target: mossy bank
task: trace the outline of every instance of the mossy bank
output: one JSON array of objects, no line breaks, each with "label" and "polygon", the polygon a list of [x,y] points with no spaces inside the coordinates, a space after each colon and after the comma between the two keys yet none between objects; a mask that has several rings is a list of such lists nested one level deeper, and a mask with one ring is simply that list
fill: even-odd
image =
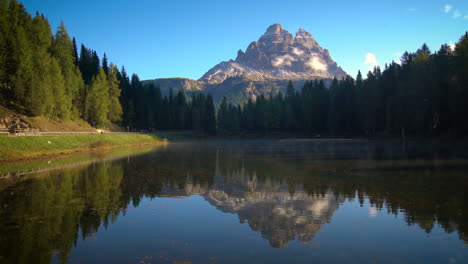
[{"label": "mossy bank", "polygon": [[120,135],[75,135],[53,136],[39,136],[17,137],[0,137],[0,162],[39,158],[47,156],[60,155],[99,149],[107,149],[139,145],[151,145],[166,144],[167,140],[156,135],[136,134],[124,134]]}]

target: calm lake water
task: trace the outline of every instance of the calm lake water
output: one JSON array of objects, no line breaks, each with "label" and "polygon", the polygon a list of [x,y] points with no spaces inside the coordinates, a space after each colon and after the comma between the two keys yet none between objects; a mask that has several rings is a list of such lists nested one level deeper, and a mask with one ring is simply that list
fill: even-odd
[{"label": "calm lake water", "polygon": [[457,144],[425,142],[416,143],[355,141],[212,141],[199,143],[178,143],[136,155],[130,152],[116,157],[101,156],[66,162],[53,161],[35,165],[18,166],[19,173],[7,173],[4,169],[0,184],[0,263],[284,263],[468,263],[468,144]]}]

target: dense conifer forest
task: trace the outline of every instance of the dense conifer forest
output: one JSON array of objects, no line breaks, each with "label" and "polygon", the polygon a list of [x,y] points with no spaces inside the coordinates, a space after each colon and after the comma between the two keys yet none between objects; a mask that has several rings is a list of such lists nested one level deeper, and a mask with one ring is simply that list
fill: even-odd
[{"label": "dense conifer forest", "polygon": [[78,50],[75,38],[70,38],[63,21],[53,34],[46,16],[37,13],[32,17],[17,0],[0,0],[0,104],[23,114],[62,120],[84,119],[94,126],[101,127],[114,123],[133,130],[199,130],[209,134],[231,135],[252,133],[266,135],[274,133],[285,133],[306,136],[317,136],[321,135],[342,136],[406,135],[417,136],[464,135],[468,130],[468,33],[464,34],[454,46],[443,45],[433,53],[425,43],[415,52],[404,52],[400,64],[393,62],[382,70],[377,67],[368,73],[365,80],[360,71],[355,79],[349,76],[341,80],[334,79],[329,88],[320,80],[309,81],[302,87],[294,88],[290,82],[284,93],[262,95],[242,105],[231,105],[225,97],[216,108],[212,96],[199,92],[188,96],[181,91],[163,96],[160,88],[153,85],[143,85],[136,73],[129,77],[124,67],[119,70],[116,65],[109,63],[105,53],[101,60],[96,51],[81,45]]},{"label": "dense conifer forest", "polygon": [[[307,81],[301,89],[295,89],[290,81],[285,93],[263,95],[242,105],[232,105],[225,97],[219,104],[216,116],[216,125],[207,123],[214,121],[211,104],[206,104],[210,109],[204,109],[206,98],[201,94],[192,95],[188,100],[182,92],[174,96],[171,91],[168,97],[163,98],[160,89],[151,85],[143,87],[134,75],[130,85],[127,77],[122,84],[124,107],[124,122],[131,127],[166,129],[197,129],[203,127],[211,127],[211,131],[222,135],[287,133],[302,136],[376,136],[380,135],[401,136],[432,136],[449,135],[460,136],[468,132],[468,47],[468,33],[465,33],[454,47],[444,44],[435,52],[431,52],[426,43],[414,53],[404,52],[400,64],[393,62],[382,70],[377,67],[368,72],[366,80],[359,71],[356,79],[349,76],[341,80],[334,79],[328,88],[322,80]],[[211,118],[203,117],[203,113],[207,113]]]}]

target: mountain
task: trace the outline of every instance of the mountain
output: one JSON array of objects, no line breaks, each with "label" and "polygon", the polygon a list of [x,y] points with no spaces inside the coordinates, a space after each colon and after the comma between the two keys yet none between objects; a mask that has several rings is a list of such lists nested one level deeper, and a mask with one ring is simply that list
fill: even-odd
[{"label": "mountain", "polygon": [[258,40],[251,43],[245,52],[239,49],[236,60],[224,61],[215,66],[202,76],[200,80],[208,84],[219,84],[231,77],[243,76],[248,79],[254,81],[289,80],[300,80],[323,79],[336,77],[340,79],[346,77],[346,73],[333,61],[327,49],[323,49],[315,40],[310,33],[302,29],[299,30],[294,37],[279,24],[272,24]]},{"label": "mountain", "polygon": [[333,61],[328,50],[321,47],[311,34],[303,29],[299,29],[295,36],[283,29],[280,24],[272,24],[258,40],[250,43],[245,52],[239,50],[235,60],[223,61],[212,68],[198,80],[194,80],[183,78],[174,78],[158,79],[143,81],[145,83],[153,83],[160,86],[165,95],[171,87],[174,91],[183,90],[189,93],[194,92],[200,92],[212,94],[215,102],[219,103],[225,95],[230,102],[238,104],[243,103],[250,99],[254,100],[262,94],[267,95],[285,91],[288,81],[293,81],[295,89],[300,89],[307,80],[322,79],[328,84],[335,77],[339,79],[346,77],[346,72]]},{"label": "mountain", "polygon": [[155,86],[159,86],[163,92],[163,94],[167,94],[167,93],[171,87],[172,88],[175,94],[178,90],[191,91],[200,91],[204,89],[205,88],[205,84],[203,82],[194,80],[187,78],[158,78],[160,79],[146,80],[142,81],[143,84],[154,84]]},{"label": "mountain", "polygon": [[212,186],[203,186],[196,184],[188,177],[184,188],[176,188],[167,184],[161,186],[161,196],[174,197],[184,197],[194,195],[199,195],[217,209],[224,213],[237,214],[240,222],[248,224],[251,229],[260,233],[263,238],[269,241],[271,247],[282,248],[295,239],[303,243],[310,242],[320,230],[324,224],[329,223],[334,213],[344,201],[343,197],[337,196],[330,191],[320,195],[311,195],[298,186],[294,193],[289,192],[288,183],[281,183],[273,181],[262,182],[255,176],[251,177],[243,175],[235,180],[221,176],[221,171],[215,173],[220,177],[215,177]]}]

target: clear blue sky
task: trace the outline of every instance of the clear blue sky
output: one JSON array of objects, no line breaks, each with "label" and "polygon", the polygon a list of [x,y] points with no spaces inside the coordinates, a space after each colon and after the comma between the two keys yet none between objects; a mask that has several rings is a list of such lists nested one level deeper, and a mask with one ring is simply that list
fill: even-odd
[{"label": "clear blue sky", "polygon": [[[54,30],[63,19],[70,34],[88,47],[96,50],[102,59],[102,55],[105,51],[110,60],[120,66],[124,65],[129,73],[137,73],[141,79],[147,79],[171,77],[185,77],[198,79],[210,68],[221,61],[235,58],[239,49],[245,50],[248,44],[261,36],[270,24],[279,23],[294,35],[300,27],[309,31],[322,47],[329,49],[331,56],[348,74],[355,76],[359,68],[366,73],[373,62],[372,54],[381,66],[398,58],[404,50],[415,51],[425,41],[432,50],[436,50],[444,43],[455,43],[468,28],[468,1],[464,0],[409,0],[377,1],[373,0],[345,1],[332,0],[324,1],[298,0],[279,1],[271,0],[240,0],[234,1],[212,0],[111,0],[23,0],[22,2],[30,13],[34,14],[36,10],[48,17]],[[367,54],[369,64],[364,64]]]}]

